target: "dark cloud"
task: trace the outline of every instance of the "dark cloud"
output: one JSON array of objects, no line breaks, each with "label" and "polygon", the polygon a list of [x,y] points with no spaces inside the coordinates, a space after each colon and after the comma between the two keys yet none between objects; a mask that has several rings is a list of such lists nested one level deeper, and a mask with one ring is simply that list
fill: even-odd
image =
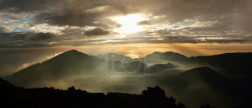
[{"label": "dark cloud", "polygon": [[0,36],[0,41],[13,41],[11,40],[15,41],[16,39],[16,41],[20,40],[24,40],[26,36],[26,33],[1,33]]},{"label": "dark cloud", "polygon": [[36,22],[41,23],[48,23],[48,24],[64,26],[66,25],[75,26],[83,26],[90,25],[94,24],[95,19],[98,17],[98,14],[85,12],[85,10],[96,7],[97,6],[101,6],[103,2],[99,3],[101,1],[95,0],[91,1],[87,0],[64,0],[66,1],[56,0],[53,1],[49,0],[35,0],[37,1],[31,0],[2,0],[2,2],[0,5],[0,10],[5,11],[22,13],[23,12],[35,12],[35,18]]},{"label": "dark cloud", "polygon": [[63,34],[68,35],[82,35],[84,31],[84,28],[79,28],[81,27],[75,28],[67,27],[61,31]]},{"label": "dark cloud", "polygon": [[[199,0],[147,0],[149,1],[141,0],[129,0],[125,1],[109,0],[102,0],[104,1],[96,0],[65,0],[67,1],[56,0],[52,1],[52,0],[1,0],[0,10],[19,12],[32,12],[36,11],[37,15],[36,19],[39,20],[45,21],[50,24],[61,25],[74,25],[79,26],[92,25],[98,19],[103,16],[119,14],[137,13],[139,12],[146,13],[150,13],[156,15],[165,15],[170,22],[174,22],[181,21],[185,19],[191,19],[200,16],[207,16],[211,17],[216,16],[230,16],[230,19],[238,19],[236,24],[243,24],[246,22],[252,23],[250,22],[251,15],[249,14],[252,10],[250,6],[252,4],[250,0],[203,0],[205,1]],[[95,9],[102,6],[106,6],[106,8],[101,11],[91,11],[93,12],[86,11],[91,9]]]},{"label": "dark cloud", "polygon": [[36,47],[47,46],[51,46],[50,43],[50,42],[54,41],[54,38],[56,35],[49,33],[26,33],[19,32],[15,33],[1,33],[0,36],[0,47],[4,48],[7,47]]},{"label": "dark cloud", "polygon": [[48,33],[37,33],[29,35],[28,39],[32,41],[48,41],[52,40],[55,36],[54,34]]},{"label": "dark cloud", "polygon": [[83,12],[77,11],[66,10],[66,11],[59,12],[53,13],[42,13],[36,16],[36,20],[39,22],[45,22],[53,25],[64,26],[68,25],[71,26],[80,26],[93,25],[97,25],[94,23],[97,16],[96,14]]},{"label": "dark cloud", "polygon": [[100,28],[96,28],[85,32],[85,35],[90,36],[95,36],[104,35],[108,35],[109,33],[109,32],[104,30]]},{"label": "dark cloud", "polygon": [[[190,19],[196,16],[209,15],[224,15],[238,13],[248,13],[243,17],[252,16],[248,15],[251,10],[250,5],[251,4],[250,0],[204,0],[205,1],[199,0],[148,0],[150,1],[140,0],[137,1],[133,0],[122,1],[112,0],[102,0],[104,1],[96,0],[70,0],[66,1],[54,0],[55,1],[47,0],[2,0],[1,10],[6,10],[13,11],[13,10],[22,12],[23,11],[31,11],[52,10],[45,12],[48,14],[42,13],[43,14],[38,16],[46,15],[49,21],[52,17],[52,20],[56,20],[53,18],[66,18],[71,17],[67,15],[75,15],[82,18],[89,18],[88,13],[84,10],[93,9],[100,6],[108,6],[108,8],[104,10],[106,13],[99,12],[95,12],[98,16],[102,14],[116,14],[120,13],[125,14],[129,13],[142,12],[150,13],[158,15],[165,14],[170,21],[174,21],[186,19]],[[52,13],[57,14],[53,15]],[[71,20],[73,19],[68,19]]]},{"label": "dark cloud", "polygon": [[1,0],[0,3],[0,10],[14,12],[34,12],[42,10],[50,9],[57,6],[57,5],[61,3],[60,0],[53,0],[55,1],[47,0]]},{"label": "dark cloud", "polygon": [[0,26],[0,33],[6,32],[6,29],[5,28]]}]

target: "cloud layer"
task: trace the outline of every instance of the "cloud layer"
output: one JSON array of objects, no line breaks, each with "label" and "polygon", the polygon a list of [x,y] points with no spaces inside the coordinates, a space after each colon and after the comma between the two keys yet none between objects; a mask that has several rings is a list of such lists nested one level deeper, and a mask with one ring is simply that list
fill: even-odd
[{"label": "cloud layer", "polygon": [[[252,25],[251,16],[252,9],[251,6],[252,2],[249,0],[201,0],[137,0],[127,0],[123,1],[113,0],[54,0],[1,0],[0,3],[0,27],[0,32],[5,33],[7,32],[12,33],[17,31],[22,32],[32,32],[39,33],[43,28],[43,32],[56,33],[59,35],[65,35],[72,36],[72,39],[85,35],[87,36],[96,35],[99,41],[114,40],[118,39],[113,37],[121,34],[117,32],[108,33],[111,31],[122,26],[108,17],[115,16],[139,13],[145,15],[147,20],[138,23],[145,28],[143,32],[132,35],[136,38],[142,38],[141,42],[146,42],[162,40],[161,42],[170,42],[171,39],[167,39],[166,37],[175,36],[180,36],[172,40],[172,42],[188,42],[188,38],[194,42],[200,42],[194,38],[203,37],[210,37],[211,39],[215,38],[216,41],[209,41],[212,42],[236,42],[250,42],[251,38],[247,38],[252,34],[250,25]],[[122,40],[130,40],[131,35],[126,38],[119,41],[120,42],[128,42]],[[92,39],[89,38],[85,41],[92,43]],[[104,36],[110,36],[110,38],[98,38]],[[156,40],[149,40],[150,37],[159,39]],[[38,38],[47,38],[46,36],[42,37],[38,34]],[[227,40],[224,39],[220,40],[217,39],[223,37],[227,38]],[[38,29],[33,29],[35,25]],[[67,31],[70,27],[71,31]],[[200,41],[203,42],[210,42],[208,41]]]}]

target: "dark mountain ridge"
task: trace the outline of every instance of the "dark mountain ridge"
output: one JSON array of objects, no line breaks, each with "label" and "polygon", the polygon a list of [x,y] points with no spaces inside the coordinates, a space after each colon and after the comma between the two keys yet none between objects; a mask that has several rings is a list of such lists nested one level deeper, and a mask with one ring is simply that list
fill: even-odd
[{"label": "dark mountain ridge", "polygon": [[203,85],[202,84],[207,86],[214,90],[216,91],[214,92],[220,95],[226,96],[227,99],[232,100],[233,103],[241,103],[251,100],[252,95],[251,90],[252,92],[252,84],[251,86],[252,81],[251,77],[249,78],[230,78],[210,68],[206,67],[198,67],[186,71],[182,73],[178,76],[173,79],[172,82],[168,82],[168,86],[169,85],[173,88],[179,90],[183,90],[195,85],[197,84],[194,83],[202,83],[197,85]]},{"label": "dark mountain ridge", "polygon": [[147,63],[156,64],[169,63],[178,64],[183,63],[187,63],[189,59],[189,58],[181,54],[172,52],[155,52],[153,53],[148,55],[140,59],[143,61]]},{"label": "dark mountain ridge", "polygon": [[251,52],[245,53],[228,53],[216,55],[208,56],[207,56],[187,57],[181,54],[172,52],[165,52],[163,53],[159,52],[155,52],[142,58],[142,60],[146,61],[146,63],[159,64],[171,63],[176,65],[179,66],[191,68],[192,67],[209,67],[213,68],[226,75],[230,77],[243,77],[252,76],[252,70],[251,66],[252,62],[252,54]]},{"label": "dark mountain ridge", "polygon": [[[37,108],[53,107],[70,108],[68,107],[75,108],[105,108],[187,108],[184,104],[175,102],[177,101],[172,97],[166,97],[164,90],[157,86],[153,87],[148,87],[147,90],[143,90],[140,95],[134,94],[120,93],[114,92],[110,92],[106,94],[102,93],[90,93],[84,90],[77,89],[73,86],[68,88],[68,90],[63,90],[51,88],[43,87],[45,88],[33,88],[29,89],[15,86],[0,78],[0,95],[1,107],[6,108],[32,108],[36,107]],[[251,108],[252,104],[248,101],[238,105],[233,108]],[[199,108],[216,108],[208,104],[204,104]]]},{"label": "dark mountain ridge", "polygon": [[225,53],[227,54],[222,54],[210,56],[205,56],[191,57],[190,60],[195,63],[200,64],[208,65],[213,67],[219,70],[224,74],[228,75],[229,76],[233,77],[242,76],[240,77],[252,76],[252,70],[251,66],[252,62],[252,53]]},{"label": "dark mountain ridge", "polygon": [[1,107],[8,108],[35,108],[33,107],[40,108],[50,107],[73,108],[84,108],[82,107],[89,108],[186,108],[184,104],[180,103],[178,105],[173,97],[166,97],[163,89],[162,89],[157,86],[153,88],[150,87],[146,90],[142,91],[142,94],[138,95],[129,94],[121,93],[113,93],[111,92],[106,95],[103,93],[91,93],[79,89],[77,90],[73,87],[68,88],[68,90],[62,90],[51,88],[43,88],[27,89],[20,87],[16,87],[1,79],[0,80],[0,95]]}]

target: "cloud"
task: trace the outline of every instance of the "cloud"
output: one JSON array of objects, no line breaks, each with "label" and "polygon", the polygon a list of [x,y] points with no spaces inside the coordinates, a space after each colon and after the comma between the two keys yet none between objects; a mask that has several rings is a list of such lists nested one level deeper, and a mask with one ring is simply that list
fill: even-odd
[{"label": "cloud", "polygon": [[38,22],[43,21],[41,22],[46,22],[53,25],[62,26],[68,26],[66,25],[73,26],[80,26],[95,25],[95,19],[97,16],[97,15],[92,13],[88,13],[76,11],[66,10],[67,11],[52,13],[42,13],[36,16],[36,19]]},{"label": "cloud", "polygon": [[[185,19],[191,19],[197,16],[205,16],[209,15],[211,16],[220,15],[224,15],[238,13],[249,13],[251,1],[247,0],[240,0],[239,2],[236,0],[203,0],[205,1],[197,0],[188,0],[190,1],[182,0],[148,0],[150,1],[140,0],[137,1],[133,0],[122,1],[110,0],[105,0],[101,1],[97,0],[79,0],[63,1],[57,0],[53,1],[49,0],[2,0],[2,10],[5,10],[17,12],[27,12],[35,11],[39,12],[36,18],[39,19],[43,19],[47,21],[52,24],[65,25],[65,24],[72,25],[79,25],[88,24],[100,17],[104,15],[109,15],[135,13],[139,12],[144,13],[150,13],[156,15],[165,15],[167,19],[171,22],[182,21]],[[56,3],[58,5],[52,5]],[[105,6],[107,8],[101,8]],[[154,10],[153,7],[157,7]],[[78,21],[80,23],[75,23]]]},{"label": "cloud", "polygon": [[54,34],[48,33],[37,33],[29,35],[28,40],[33,41],[48,41],[49,39],[49,41],[53,39],[55,36]]},{"label": "cloud", "polygon": [[91,30],[85,32],[85,35],[90,36],[95,36],[104,35],[108,35],[109,33],[109,32],[104,30],[100,28],[95,28]]},{"label": "cloud", "polygon": [[0,26],[0,33],[6,32],[6,29],[4,27]]},{"label": "cloud", "polygon": [[51,46],[50,44],[53,40],[54,42],[54,38],[56,35],[48,33],[27,33],[17,32],[15,33],[0,33],[0,47],[4,48],[9,47],[38,47],[47,46]]},{"label": "cloud", "polygon": [[[109,20],[108,17],[119,15],[124,15],[134,13],[139,13],[144,14],[150,19],[139,23],[148,28],[145,32],[152,32],[154,37],[156,36],[154,30],[158,31],[163,30],[171,33],[167,34],[162,33],[162,36],[221,36],[230,36],[231,39],[233,35],[242,36],[239,38],[246,39],[242,37],[252,34],[250,25],[252,25],[251,14],[252,9],[251,6],[252,2],[249,0],[203,0],[147,0],[128,0],[126,1],[110,0],[52,0],[1,0],[0,7],[0,11],[3,12],[8,13],[9,17],[16,19],[13,15],[17,13],[19,14],[23,13],[31,15],[32,25],[38,25],[45,24],[42,26],[57,27],[57,34],[61,31],[66,35],[77,36],[83,35],[82,27],[104,28],[101,31],[100,29],[87,31],[85,34],[90,36],[95,35],[107,35],[109,30],[119,28],[117,23]],[[189,24],[186,20],[192,20],[203,25],[200,26],[186,26]],[[186,42],[188,41],[187,37],[183,38],[179,38],[175,39],[179,42]],[[67,31],[68,27],[78,27],[73,31]],[[55,30],[43,29],[53,34]],[[142,42],[149,41],[143,37]],[[19,28],[18,31],[26,30],[24,28]],[[31,24],[29,23],[31,30],[33,30]],[[6,24],[4,28],[10,28]],[[0,31],[4,31],[3,30],[0,26]],[[168,25],[170,28],[166,29]],[[233,41],[237,43],[237,40]],[[128,42],[129,39],[125,40]]]},{"label": "cloud", "polygon": [[36,11],[48,9],[50,7],[54,6],[54,7],[56,6],[55,3],[58,4],[60,3],[60,0],[53,0],[55,1],[47,0],[35,0],[37,1],[31,0],[1,0],[0,6],[0,10],[6,11],[17,12],[34,12]]}]

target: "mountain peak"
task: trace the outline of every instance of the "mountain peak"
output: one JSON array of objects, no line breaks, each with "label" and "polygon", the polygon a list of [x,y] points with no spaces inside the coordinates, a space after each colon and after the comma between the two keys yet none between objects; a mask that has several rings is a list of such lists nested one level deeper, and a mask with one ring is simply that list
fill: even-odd
[{"label": "mountain peak", "polygon": [[156,51],[151,54],[161,54],[161,52]]},{"label": "mountain peak", "polygon": [[80,53],[83,54],[83,53],[77,50],[69,50],[65,52],[62,54],[67,53],[71,53],[76,54]]},{"label": "mountain peak", "polygon": [[57,56],[59,57],[63,57],[61,56],[65,57],[65,56],[69,57],[76,56],[74,57],[83,56],[89,56],[89,55],[81,52],[77,50],[69,50],[65,52]]},{"label": "mountain peak", "polygon": [[146,56],[150,56],[154,56],[152,55],[157,56],[163,55],[161,56],[168,55],[172,55],[181,56],[185,56],[183,55],[175,52],[169,51],[165,52],[153,52],[153,53]]},{"label": "mountain peak", "polygon": [[163,54],[168,55],[173,55],[187,57],[179,53],[170,51],[166,51],[168,52],[164,52]]},{"label": "mountain peak", "polygon": [[48,62],[54,62],[58,64],[60,62],[65,62],[69,61],[68,62],[70,61],[75,62],[83,60],[86,60],[91,58],[93,57],[89,55],[76,50],[70,50],[68,51],[67,51],[63,53],[62,53],[59,55],[47,61]]}]

